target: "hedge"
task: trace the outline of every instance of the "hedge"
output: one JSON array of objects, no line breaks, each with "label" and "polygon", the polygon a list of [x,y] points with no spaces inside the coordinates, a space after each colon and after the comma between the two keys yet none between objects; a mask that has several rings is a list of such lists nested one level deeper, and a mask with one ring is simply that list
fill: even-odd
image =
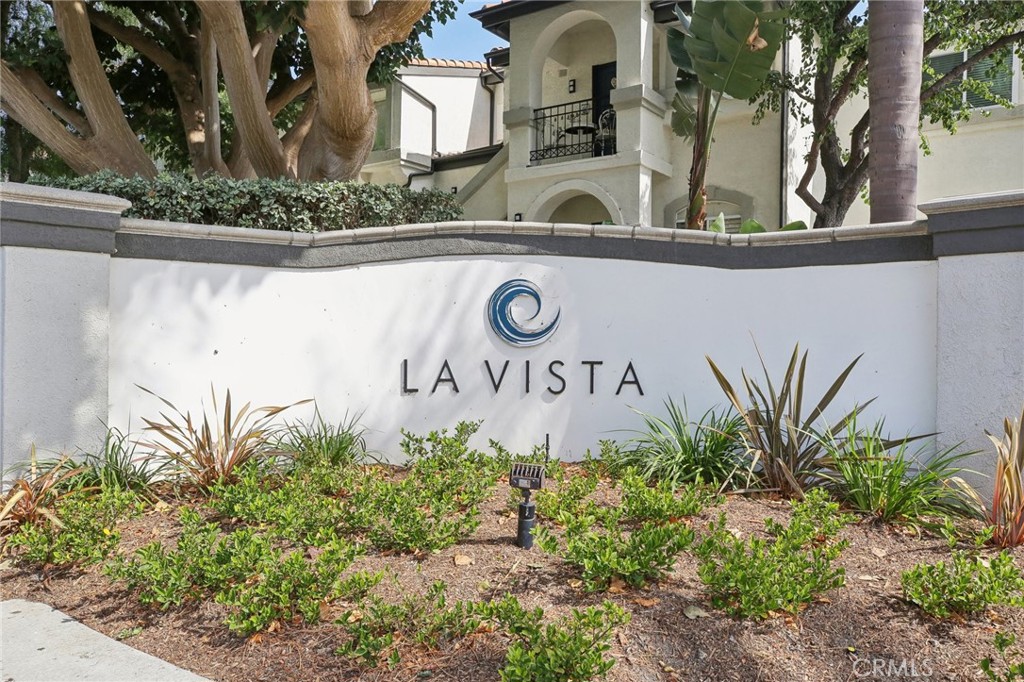
[{"label": "hedge", "polygon": [[238,180],[215,176],[199,179],[178,175],[162,174],[152,181],[140,177],[126,178],[108,170],[87,176],[66,178],[37,178],[32,182],[54,187],[112,195],[132,201],[132,207],[125,212],[125,217],[213,225],[220,225],[303,232],[315,232],[366,227],[449,221],[461,219],[462,209],[452,194],[438,190],[415,191],[396,185],[379,185],[345,182],[301,182],[268,179]]}]

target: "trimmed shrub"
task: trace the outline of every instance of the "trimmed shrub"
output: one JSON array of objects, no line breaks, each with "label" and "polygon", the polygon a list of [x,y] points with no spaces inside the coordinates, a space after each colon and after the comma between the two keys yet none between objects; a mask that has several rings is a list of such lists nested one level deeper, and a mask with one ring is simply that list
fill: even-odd
[{"label": "trimmed shrub", "polygon": [[218,225],[301,232],[313,232],[458,220],[463,211],[452,194],[438,190],[413,191],[397,185],[378,185],[348,182],[301,182],[265,179],[239,180],[215,176],[196,179],[181,175],[162,174],[152,181],[140,177],[126,178],[108,170],[87,176],[66,178],[36,178],[37,183],[65,189],[93,192],[121,197],[132,202],[132,207],[125,212],[125,217],[213,225]]}]

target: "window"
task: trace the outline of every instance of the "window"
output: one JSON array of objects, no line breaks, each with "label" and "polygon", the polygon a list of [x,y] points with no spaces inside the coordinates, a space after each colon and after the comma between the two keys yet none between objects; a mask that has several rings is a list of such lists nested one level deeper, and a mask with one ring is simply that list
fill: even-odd
[{"label": "window", "polygon": [[[980,60],[966,71],[962,78],[980,81],[986,84],[993,94],[1008,100],[1012,99],[1012,55],[1007,49]],[[927,63],[935,73],[934,77],[926,73],[925,81],[933,81],[948,73],[967,59],[968,55],[977,53],[960,52],[927,58]],[[965,107],[976,108],[996,105],[996,102],[973,92],[965,92],[964,97]]]},{"label": "window", "polygon": [[[742,215],[738,212],[739,206],[730,202],[718,201],[709,201],[705,209],[707,214],[705,219],[704,229],[708,230],[713,223],[721,213],[724,217],[725,229],[726,234],[738,234],[743,221]],[[686,227],[686,209],[682,209],[676,213],[675,222],[675,228],[682,229]]]}]

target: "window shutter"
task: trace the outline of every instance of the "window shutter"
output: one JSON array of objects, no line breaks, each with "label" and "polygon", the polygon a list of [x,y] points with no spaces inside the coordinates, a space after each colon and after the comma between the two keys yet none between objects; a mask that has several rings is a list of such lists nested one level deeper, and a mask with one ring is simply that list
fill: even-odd
[{"label": "window shutter", "polygon": [[942,76],[948,73],[955,67],[964,61],[964,53],[954,53],[927,58],[928,62],[932,69],[936,72],[936,76],[929,81],[929,83],[933,82]]},{"label": "window shutter", "polygon": [[[970,68],[968,72],[968,78],[982,81],[988,84],[994,95],[1010,100],[1012,92],[1012,72],[1010,66],[1011,55],[1003,53],[1001,63],[997,68],[995,55],[987,57]],[[969,107],[983,107],[995,105],[997,102],[973,93],[967,93],[967,102]]]}]

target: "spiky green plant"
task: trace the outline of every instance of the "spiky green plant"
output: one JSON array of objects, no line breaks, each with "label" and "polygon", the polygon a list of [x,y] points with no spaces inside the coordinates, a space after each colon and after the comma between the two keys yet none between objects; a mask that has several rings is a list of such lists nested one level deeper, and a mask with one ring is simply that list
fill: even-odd
[{"label": "spiky green plant", "polygon": [[879,421],[869,430],[861,430],[854,415],[846,425],[845,436],[841,438],[829,430],[821,437],[830,471],[822,475],[830,482],[835,496],[855,511],[871,515],[879,522],[916,524],[926,517],[951,514],[961,516],[978,516],[977,495],[959,475],[965,470],[958,464],[974,453],[954,446],[926,458],[924,446],[911,454],[909,444],[920,437],[889,439],[882,435],[885,422]]},{"label": "spiky green plant", "polygon": [[1002,547],[1008,547],[1024,544],[1024,407],[1019,420],[1004,419],[1004,437],[997,438],[991,434],[987,434],[996,447],[997,458],[992,505],[986,514],[988,523],[993,527],[993,542]]},{"label": "spiky green plant", "polygon": [[170,402],[142,386],[138,387],[157,398],[173,411],[173,416],[160,412],[161,422],[143,418],[147,430],[160,437],[145,444],[155,449],[157,456],[166,458],[177,471],[205,490],[216,482],[229,482],[234,480],[238,467],[254,459],[275,454],[276,429],[272,425],[272,420],[285,410],[311,401],[305,400],[285,406],[271,406],[252,409],[249,402],[233,413],[230,389],[225,394],[223,417],[221,416],[215,391],[211,388],[213,419],[204,410],[201,423],[194,421],[190,412],[183,413]]},{"label": "spiky green plant", "polygon": [[297,464],[313,467],[320,465],[335,467],[341,467],[360,462],[366,458],[365,429],[359,425],[360,415],[346,416],[337,424],[326,421],[316,406],[313,418],[307,422],[300,420],[286,424],[279,435],[278,446],[283,451],[292,453]]},{"label": "spiky green plant", "polygon": [[[706,358],[717,381],[731,403],[743,417],[746,426],[743,433],[756,464],[755,472],[764,487],[775,490],[787,497],[802,497],[806,490],[822,483],[824,444],[815,434],[815,428],[823,413],[833,401],[862,355],[854,359],[834,381],[807,416],[803,416],[807,352],[801,356],[797,343],[778,390],[769,375],[762,354],[757,350],[764,376],[764,387],[742,370],[746,399],[742,398],[711,358]],[[834,424],[833,430],[842,431],[857,412],[857,407]],[[871,403],[873,399],[861,405],[861,410]]]},{"label": "spiky green plant", "polygon": [[666,481],[674,485],[703,483],[725,488],[735,476],[744,470],[745,449],[740,432],[744,420],[730,409],[720,414],[711,408],[696,422],[689,421],[685,401],[682,409],[670,398],[665,403],[667,417],[663,418],[637,410],[645,425],[644,429],[630,432],[634,434],[616,454],[616,469],[634,468],[644,479]]}]

